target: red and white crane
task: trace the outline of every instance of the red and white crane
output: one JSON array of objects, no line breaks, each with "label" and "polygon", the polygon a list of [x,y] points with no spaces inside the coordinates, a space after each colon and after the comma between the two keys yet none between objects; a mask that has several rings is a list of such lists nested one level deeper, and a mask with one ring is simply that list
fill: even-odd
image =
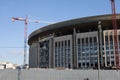
[{"label": "red and white crane", "polygon": [[117,29],[117,25],[116,14],[115,1],[116,0],[110,0],[111,2],[112,16],[112,20],[114,33],[114,43],[115,57],[115,65],[116,63],[115,68],[120,68],[119,54],[118,43]]},{"label": "red and white crane", "polygon": [[27,56],[26,58],[27,54],[26,56],[27,52],[27,28],[28,22],[42,23],[48,24],[52,24],[53,22],[42,21],[36,20],[29,20],[27,15],[26,18],[22,18],[18,17],[19,18],[12,17],[12,20],[13,22],[17,20],[20,21],[24,21],[25,26],[24,29],[24,57],[23,66],[26,67],[26,62]]}]

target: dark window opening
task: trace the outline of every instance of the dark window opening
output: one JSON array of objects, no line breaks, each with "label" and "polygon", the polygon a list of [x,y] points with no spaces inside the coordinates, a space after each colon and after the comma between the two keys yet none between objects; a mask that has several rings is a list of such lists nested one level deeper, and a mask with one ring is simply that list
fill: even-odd
[{"label": "dark window opening", "polygon": [[113,41],[112,35],[110,35],[110,41]]},{"label": "dark window opening", "polygon": [[114,66],[114,61],[111,62],[112,66]]},{"label": "dark window opening", "polygon": [[95,63],[95,67],[98,67],[98,65],[99,64]]},{"label": "dark window opening", "polygon": [[86,43],[88,43],[88,38],[86,38]]},{"label": "dark window opening", "polygon": [[94,42],[97,42],[97,38],[95,36],[94,38]]},{"label": "dark window opening", "polygon": [[85,66],[85,63],[83,63],[83,66]]},{"label": "dark window opening", "polygon": [[105,36],[105,41],[108,42],[108,36]]},{"label": "dark window opening", "polygon": [[67,45],[67,41],[65,39],[65,47]]},{"label": "dark window opening", "polygon": [[80,44],[80,39],[78,39],[78,44]]},{"label": "dark window opening", "polygon": [[78,64],[79,68],[81,68],[81,63]]},{"label": "dark window opening", "polygon": [[91,67],[93,67],[93,64],[91,62]]},{"label": "dark window opening", "polygon": [[55,47],[57,47],[57,42],[55,42]]},{"label": "dark window opening", "polygon": [[58,42],[58,46],[60,47],[60,42]]},{"label": "dark window opening", "polygon": [[70,46],[70,40],[68,40],[68,46]]},{"label": "dark window opening", "polygon": [[63,40],[62,42],[62,47],[63,45]]},{"label": "dark window opening", "polygon": [[92,43],[92,37],[90,37],[90,43]]},{"label": "dark window opening", "polygon": [[87,63],[87,67],[89,67],[89,63]]}]

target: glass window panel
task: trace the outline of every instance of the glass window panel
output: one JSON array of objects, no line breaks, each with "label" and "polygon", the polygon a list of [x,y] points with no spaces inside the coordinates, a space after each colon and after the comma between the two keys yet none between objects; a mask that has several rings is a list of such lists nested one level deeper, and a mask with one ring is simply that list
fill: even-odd
[{"label": "glass window panel", "polygon": [[84,43],[84,38],[82,38],[82,43]]},{"label": "glass window panel", "polygon": [[90,43],[92,43],[92,37],[90,37]]},{"label": "glass window panel", "polygon": [[78,44],[80,44],[80,39],[78,39]]},{"label": "glass window panel", "polygon": [[68,40],[68,46],[70,46],[70,40]]},{"label": "glass window panel", "polygon": [[97,38],[95,36],[94,38],[94,42],[97,42]]},{"label": "glass window panel", "polygon": [[88,38],[86,38],[86,43],[88,43]]},{"label": "glass window panel", "polygon": [[108,36],[105,36],[105,41],[109,42],[108,41]]}]

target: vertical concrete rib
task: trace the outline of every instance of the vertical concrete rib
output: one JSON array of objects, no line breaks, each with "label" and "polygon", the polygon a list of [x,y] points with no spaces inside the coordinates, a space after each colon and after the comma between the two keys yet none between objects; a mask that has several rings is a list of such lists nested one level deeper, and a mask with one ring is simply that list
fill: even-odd
[{"label": "vertical concrete rib", "polygon": [[77,68],[77,62],[76,57],[77,59],[76,50],[76,30],[77,29],[73,28],[73,65],[74,67],[72,68]]}]

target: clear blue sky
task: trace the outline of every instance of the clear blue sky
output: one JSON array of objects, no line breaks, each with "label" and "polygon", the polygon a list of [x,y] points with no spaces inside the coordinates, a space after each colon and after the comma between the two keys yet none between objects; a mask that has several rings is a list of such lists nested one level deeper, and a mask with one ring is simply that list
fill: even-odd
[{"label": "clear blue sky", "polygon": [[[21,17],[25,18],[26,15],[28,15],[29,19],[46,21],[53,22],[58,22],[76,18],[80,18],[82,17],[98,15],[109,14],[111,13],[111,8],[110,1],[108,0],[0,0],[0,61],[8,61],[13,63],[22,64],[23,64],[23,48],[6,48],[9,47],[23,47],[24,45],[24,22],[18,21],[12,22],[11,19],[13,17]],[[33,22],[30,22],[28,25],[28,35],[35,30],[43,26],[47,25],[48,24],[39,23],[37,24]],[[120,13],[120,0],[116,0],[116,8],[117,13]]]}]

